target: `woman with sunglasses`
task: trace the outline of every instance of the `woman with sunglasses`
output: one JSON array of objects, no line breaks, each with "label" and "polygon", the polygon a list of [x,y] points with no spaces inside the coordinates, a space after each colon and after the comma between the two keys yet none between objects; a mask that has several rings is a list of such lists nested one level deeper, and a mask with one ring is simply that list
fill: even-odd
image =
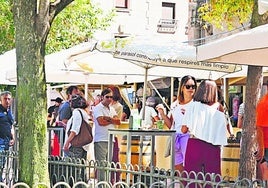
[{"label": "woman with sunglasses", "polygon": [[185,158],[185,170],[189,172],[192,171],[197,172],[210,173],[221,174],[221,160],[220,158],[221,150],[220,146],[227,144],[227,127],[226,129],[227,122],[224,114],[222,111],[222,107],[218,100],[218,95],[217,86],[215,81],[209,80],[203,80],[200,84],[194,96],[194,101],[191,106],[186,112],[182,122],[183,126],[182,128],[182,132],[192,134],[191,138],[188,140]]},{"label": "woman with sunglasses", "polygon": [[186,148],[189,135],[188,133],[183,133],[181,132],[182,122],[183,117],[188,108],[190,107],[193,100],[193,97],[195,93],[197,85],[196,79],[192,76],[188,75],[182,78],[180,84],[178,91],[178,96],[176,101],[171,104],[170,111],[168,115],[166,116],[164,112],[164,109],[159,106],[158,105],[157,109],[160,115],[169,129],[175,129],[176,131],[175,148],[175,170],[179,170],[181,173],[184,169],[184,164]]}]

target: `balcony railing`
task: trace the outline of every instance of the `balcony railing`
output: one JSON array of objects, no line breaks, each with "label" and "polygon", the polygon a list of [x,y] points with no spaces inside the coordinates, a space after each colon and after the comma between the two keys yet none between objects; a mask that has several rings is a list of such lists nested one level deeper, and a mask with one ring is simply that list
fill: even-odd
[{"label": "balcony railing", "polygon": [[158,29],[157,30],[158,33],[169,33],[174,34],[176,32],[177,26],[177,20],[173,19],[160,19],[157,26]]}]

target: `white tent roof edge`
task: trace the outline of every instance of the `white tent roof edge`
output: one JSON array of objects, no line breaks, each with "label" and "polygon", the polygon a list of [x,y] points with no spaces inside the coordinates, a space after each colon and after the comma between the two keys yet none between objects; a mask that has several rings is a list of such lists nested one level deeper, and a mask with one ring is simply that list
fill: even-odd
[{"label": "white tent roof edge", "polygon": [[262,15],[263,14],[267,11],[268,11],[268,0],[258,0],[258,13]]},{"label": "white tent roof edge", "polygon": [[245,65],[251,65],[268,66],[267,59],[268,55],[268,40],[266,40],[268,33],[268,24],[264,24],[266,25],[259,26],[255,28],[240,32],[230,36],[208,43],[197,47],[197,60],[200,61],[221,62]]}]

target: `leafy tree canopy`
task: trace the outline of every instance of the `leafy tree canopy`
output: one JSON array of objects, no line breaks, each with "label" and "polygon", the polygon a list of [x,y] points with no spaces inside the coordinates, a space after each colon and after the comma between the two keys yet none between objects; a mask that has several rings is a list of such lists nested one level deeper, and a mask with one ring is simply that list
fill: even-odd
[{"label": "leafy tree canopy", "polygon": [[[47,42],[46,47],[46,53],[49,54],[59,50],[68,48],[72,46],[88,40],[92,37],[93,33],[99,30],[104,30],[112,23],[115,16],[115,11],[105,12],[98,6],[94,4],[94,5],[88,0],[76,0],[68,6],[57,16],[53,22]],[[12,10],[12,0],[0,0],[0,23],[1,27],[0,32],[0,54],[12,49],[15,47],[15,33]]]},{"label": "leafy tree canopy", "polygon": [[203,21],[207,22],[218,28],[223,30],[223,29],[227,28],[230,30],[234,28],[238,24],[242,24],[249,21],[251,18],[251,16],[253,9],[254,0],[212,0],[210,1],[212,2],[203,4],[198,10],[199,15]]},{"label": "leafy tree canopy", "polygon": [[115,15],[114,9],[110,12],[106,13],[99,7],[91,4],[90,0],[75,0],[59,14],[53,22],[53,23],[46,46],[47,52],[48,54],[59,50],[68,48],[76,44],[89,40],[92,36],[97,30],[105,30],[112,22]]},{"label": "leafy tree canopy", "polygon": [[13,15],[11,9],[12,4],[10,3],[13,1],[9,0],[0,0],[0,27],[1,25],[0,34],[0,54],[1,54],[6,51],[11,49],[14,48],[15,44],[14,39],[15,30],[14,28]]}]

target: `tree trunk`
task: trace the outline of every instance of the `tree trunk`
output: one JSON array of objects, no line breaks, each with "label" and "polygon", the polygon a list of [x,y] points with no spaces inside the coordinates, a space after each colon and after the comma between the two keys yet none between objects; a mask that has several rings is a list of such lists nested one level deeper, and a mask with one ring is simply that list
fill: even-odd
[{"label": "tree trunk", "polygon": [[[246,88],[245,107],[245,111],[242,129],[242,137],[240,157],[239,174],[240,178],[245,178],[252,179],[256,178],[256,160],[253,154],[257,151],[256,146],[256,116],[255,118],[256,112],[256,106],[259,99],[263,81],[262,67],[258,66],[248,66],[247,79]],[[252,16],[251,21],[251,28],[257,27],[257,26],[265,24],[268,22],[268,11],[263,15],[258,15],[258,0],[254,0],[254,4]]]},{"label": "tree trunk", "polygon": [[248,66],[247,80],[246,87],[245,108],[245,112],[243,121],[242,132],[242,137],[240,157],[239,174],[240,177],[245,178],[252,179],[256,177],[256,160],[253,154],[256,150],[256,134],[255,121],[256,123],[255,113],[257,102],[259,98],[263,80],[262,67],[256,66]]},{"label": "tree trunk", "polygon": [[13,8],[15,29],[16,29],[15,41],[17,61],[17,92],[16,96],[18,101],[17,105],[18,113],[19,137],[19,181],[26,183],[31,187],[36,187],[36,185],[41,183],[47,185],[43,187],[50,187],[49,183],[48,164],[48,144],[46,136],[47,134],[47,127],[46,123],[47,111],[46,85],[45,72],[45,46],[50,27],[56,15],[60,13],[64,8],[70,4],[74,0],[63,0],[50,2],[50,0],[33,0],[35,1],[14,0],[14,4]]},{"label": "tree trunk", "polygon": [[14,18],[16,30],[16,40],[15,40],[17,60],[17,100],[19,135],[19,181],[25,182],[31,187],[41,182],[49,186],[48,165],[48,143],[46,137],[47,128],[46,125],[46,113],[47,105],[46,94],[45,71],[44,66],[45,44],[46,35],[44,35],[45,28],[41,32],[40,28],[44,26],[44,23],[38,23],[40,15],[38,13],[38,1],[32,1],[14,0]]}]

